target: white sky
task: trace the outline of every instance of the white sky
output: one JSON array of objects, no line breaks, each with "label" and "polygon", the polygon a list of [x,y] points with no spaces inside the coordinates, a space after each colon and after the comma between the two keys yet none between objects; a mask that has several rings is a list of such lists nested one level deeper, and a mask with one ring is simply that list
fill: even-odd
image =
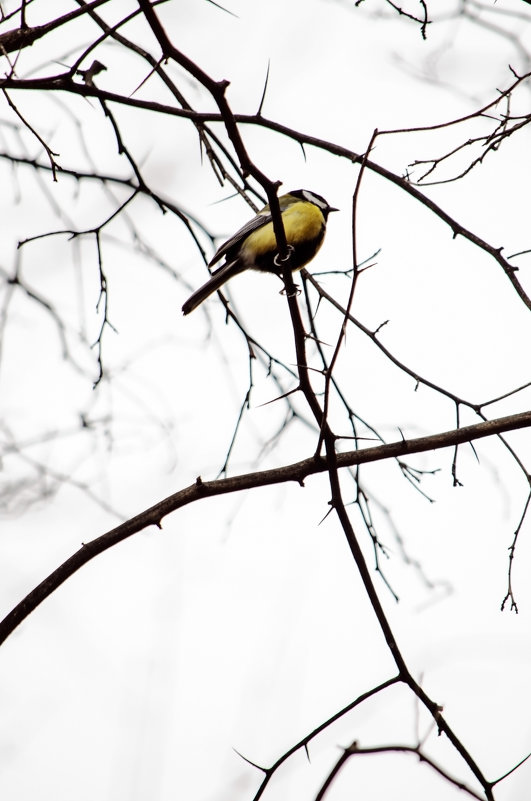
[{"label": "white sky", "polygon": [[[5,642],[0,655],[0,795],[10,801],[73,799],[235,801],[252,799],[261,775],[233,751],[265,767],[343,705],[396,673],[342,537],[328,510],[329,489],[323,476],[300,487],[284,486],[200,503],[165,518],[163,532],[146,531],[98,558],[63,585]],[[196,479],[217,477],[248,383],[247,349],[214,296],[206,309],[183,319],[179,310],[189,291],[203,282],[207,271],[183,227],[142,197],[130,213],[146,240],[188,283],[188,288],[124,243],[128,226],[117,221],[103,243],[112,321],[119,333],[106,332],[103,355],[115,381],[93,395],[90,382],[61,359],[57,335],[47,316],[22,299],[14,304],[0,371],[2,418],[18,438],[75,427],[79,410],[113,418],[108,441],[68,436],[24,452],[90,487],[118,512],[118,519],[74,487],[66,486],[52,499],[2,519],[0,600],[4,614],[80,545]],[[415,492],[392,463],[366,467],[364,485],[388,508],[408,550],[438,587],[428,592],[413,569],[404,565],[387,519],[376,511],[378,531],[391,552],[384,571],[401,600],[398,606],[375,575],[377,587],[407,662],[489,778],[496,779],[530,751],[531,612],[529,522],[521,532],[513,577],[520,614],[498,611],[505,592],[508,549],[528,491],[522,474],[499,442],[487,440],[459,451],[460,488],[452,488],[450,451],[412,457],[412,466],[439,471],[421,484],[432,505]],[[271,62],[264,116],[362,153],[374,130],[429,125],[471,113],[513,80],[507,65],[524,68],[510,42],[461,20],[433,26],[425,43],[414,25],[369,16],[383,5],[304,0],[230,3],[234,18],[206,2],[185,0],[159,7],[172,41],[214,77],[231,81],[228,98],[237,113],[255,113]],[[359,259],[381,251],[361,280],[353,311],[372,330],[387,319],[380,341],[419,374],[476,403],[495,397],[529,380],[529,317],[497,265],[392,185],[367,173],[363,180],[358,220]],[[148,119],[113,106],[148,182],[223,238],[248,219],[249,209],[218,186],[185,122]],[[454,428],[456,411],[450,402],[400,374],[360,335],[351,330],[337,370],[354,408],[390,441]],[[429,195],[464,225],[508,254],[528,248],[528,133],[523,131],[463,182],[431,188]],[[266,801],[312,799],[343,748],[355,740],[362,746],[415,742],[416,704],[405,688],[391,688],[350,714],[311,744],[309,765],[303,753],[295,755],[266,790]],[[351,266],[350,204],[358,170],[343,160],[300,148],[286,139],[245,126],[245,141],[259,168],[288,188],[311,187],[339,208],[311,272]],[[82,305],[88,339],[95,339],[98,280],[94,243],[85,239],[76,251],[64,235],[24,246],[23,275],[74,324]],[[59,154],[62,167],[74,167],[83,156],[77,132],[64,111],[66,103],[78,114],[94,162],[112,174],[129,174],[98,104],[61,96],[53,100],[19,93],[15,100]],[[353,758],[328,796],[331,801],[464,798],[410,756]],[[256,385],[230,465],[231,474],[295,461],[312,453],[316,435],[299,424],[288,429],[283,444],[260,458],[260,448],[283,419],[280,404],[261,405],[279,394],[273,382],[257,366]],[[242,275],[230,285],[230,296],[255,337],[290,366],[294,359],[286,304],[273,277]],[[20,173],[14,190],[5,191],[0,266],[11,269],[17,239],[68,226],[57,222],[33,175]],[[413,159],[434,157],[479,131],[474,126],[454,132],[380,138],[373,159],[400,174]],[[43,179],[79,229],[97,224],[114,206],[93,187],[79,192],[63,176],[57,186]],[[107,67],[97,85],[130,94],[145,78],[145,66],[108,45],[95,54]],[[78,41],[25,50],[17,67],[20,76],[91,38],[80,26]],[[473,778],[441,737],[432,732],[427,748],[435,760],[474,787]],[[527,801],[531,766],[525,766],[496,790],[497,801]],[[530,391],[488,408],[492,418],[529,408]],[[194,107],[210,109],[212,104],[177,70],[178,83]],[[319,318],[324,341],[334,342],[340,321],[325,308]],[[531,452],[529,432],[507,435],[528,466]],[[346,300],[348,283],[336,276],[321,277],[326,288]],[[134,4],[113,2],[100,11],[111,22]],[[7,458],[5,482],[24,476],[20,460]],[[353,520],[371,566],[372,549],[353,506]],[[43,22],[52,4],[36,2],[29,22]],[[517,18],[504,24],[529,41],[529,33]],[[75,355],[94,378],[93,365],[78,344]],[[142,96],[158,97],[154,81],[142,88]],[[525,108],[528,95],[522,89],[512,109]],[[4,125],[0,150],[13,140]],[[519,262],[524,285],[530,259]],[[522,12],[524,3],[497,3]],[[462,424],[477,421],[465,408]],[[421,712],[420,733],[431,724]],[[4,104],[0,121],[13,119]],[[2,164],[2,183],[12,175]]]}]

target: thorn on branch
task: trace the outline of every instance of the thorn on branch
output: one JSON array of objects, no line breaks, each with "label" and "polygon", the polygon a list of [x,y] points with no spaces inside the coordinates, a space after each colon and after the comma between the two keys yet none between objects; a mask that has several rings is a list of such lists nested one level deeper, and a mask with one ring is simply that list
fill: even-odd
[{"label": "thorn on branch", "polygon": [[235,748],[233,748],[233,751],[243,760],[253,767],[266,774],[269,772],[263,767],[252,761],[246,757],[240,752]]},{"label": "thorn on branch", "polygon": [[384,326],[385,326],[391,321],[388,319],[383,322],[374,330],[373,335],[376,336]]}]

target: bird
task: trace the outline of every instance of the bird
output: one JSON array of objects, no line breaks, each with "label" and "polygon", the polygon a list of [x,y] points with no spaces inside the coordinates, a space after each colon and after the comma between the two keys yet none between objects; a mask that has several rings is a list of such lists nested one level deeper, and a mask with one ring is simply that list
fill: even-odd
[{"label": "bird", "polygon": [[[282,264],[279,257],[270,208],[267,204],[260,212],[223,244],[218,249],[209,264],[209,268],[225,257],[224,263],[212,272],[210,279],[190,296],[182,307],[183,314],[187,315],[235,275],[250,269],[282,275]],[[293,271],[299,270],[312,260],[321,246],[325,235],[328,214],[339,210],[330,206],[323,197],[309,190],[296,189],[278,198]]]}]

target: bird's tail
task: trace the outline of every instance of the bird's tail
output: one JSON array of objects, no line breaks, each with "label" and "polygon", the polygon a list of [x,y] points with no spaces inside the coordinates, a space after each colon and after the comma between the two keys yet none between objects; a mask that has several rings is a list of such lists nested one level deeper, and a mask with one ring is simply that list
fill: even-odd
[{"label": "bird's tail", "polygon": [[213,293],[221,287],[225,282],[244,269],[238,266],[238,260],[225,264],[214,272],[209,280],[195,292],[191,296],[182,307],[183,314],[186,315],[193,311],[197,307]]}]

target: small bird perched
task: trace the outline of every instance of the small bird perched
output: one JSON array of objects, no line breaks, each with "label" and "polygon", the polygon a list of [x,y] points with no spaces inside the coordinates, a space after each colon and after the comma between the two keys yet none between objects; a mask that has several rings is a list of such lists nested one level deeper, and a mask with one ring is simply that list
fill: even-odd
[{"label": "small bird perched", "polygon": [[[218,249],[208,266],[212,266],[224,256],[225,260],[224,264],[212,272],[211,278],[186,301],[182,308],[183,314],[187,315],[232,277],[248,269],[271,272],[281,276],[282,268],[277,249],[277,244],[269,205],[266,205],[259,213]],[[315,256],[324,239],[328,214],[337,210],[329,205],[324,198],[308,190],[299,189],[279,197],[279,202],[287,243],[291,253],[291,266],[293,271],[300,270]]]}]

